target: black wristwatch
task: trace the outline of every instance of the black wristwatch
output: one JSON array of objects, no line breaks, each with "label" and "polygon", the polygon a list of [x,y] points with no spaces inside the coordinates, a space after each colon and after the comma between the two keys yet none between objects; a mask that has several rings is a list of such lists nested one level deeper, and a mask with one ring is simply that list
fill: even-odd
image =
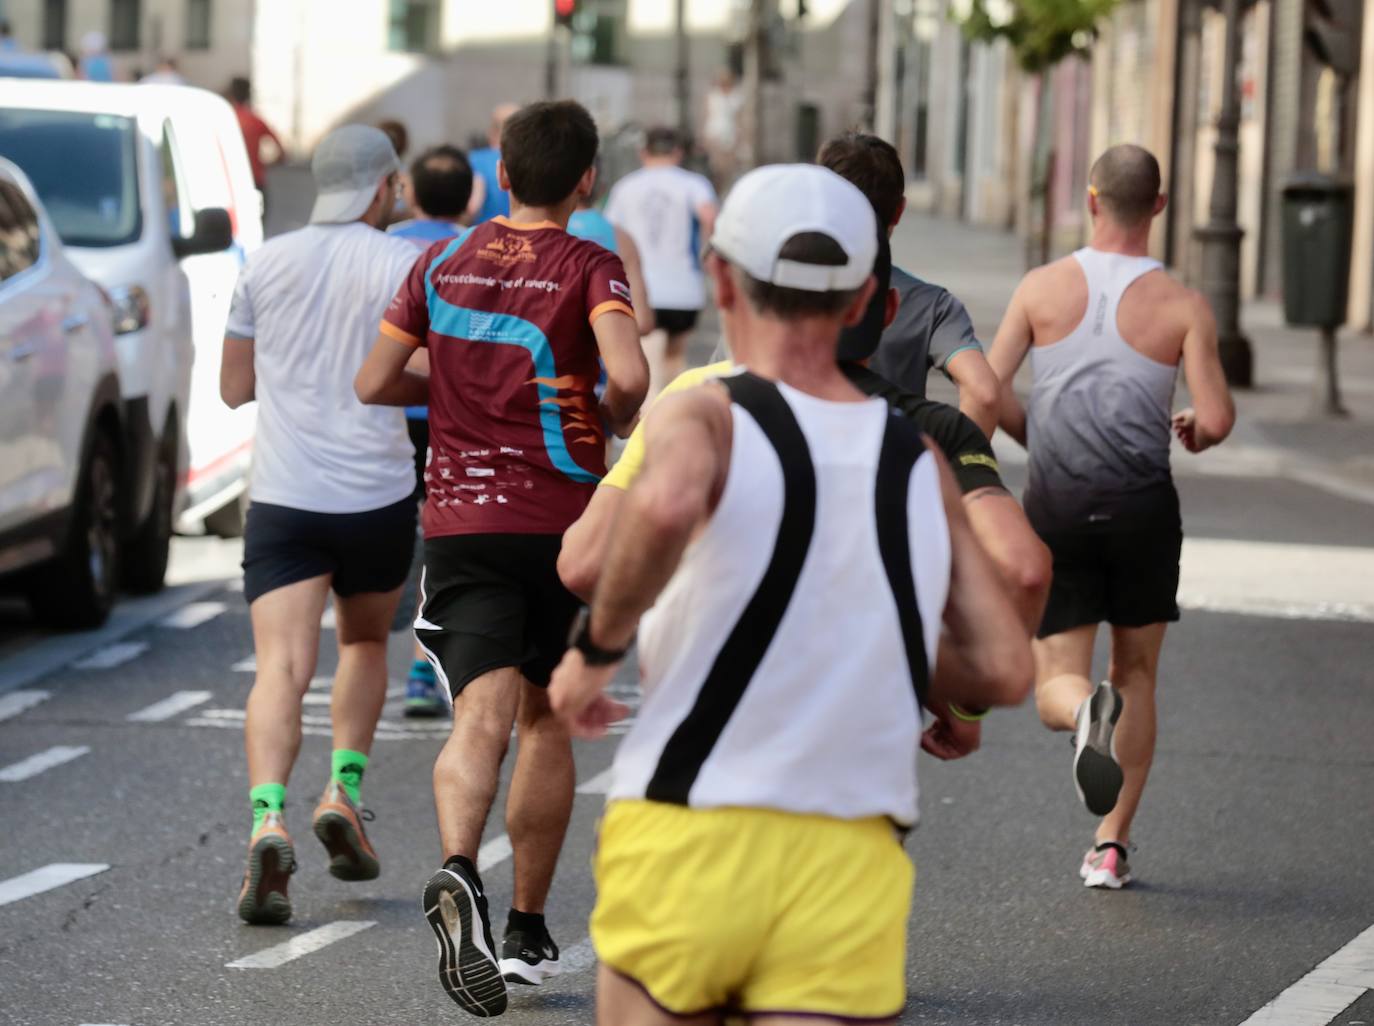
[{"label": "black wristwatch", "polygon": [[623,660],[628,651],[628,645],[619,650],[610,650],[599,647],[590,638],[590,608],[584,605],[574,619],[569,637],[569,647],[574,648],[582,654],[587,665],[592,666],[603,666],[612,665]]}]

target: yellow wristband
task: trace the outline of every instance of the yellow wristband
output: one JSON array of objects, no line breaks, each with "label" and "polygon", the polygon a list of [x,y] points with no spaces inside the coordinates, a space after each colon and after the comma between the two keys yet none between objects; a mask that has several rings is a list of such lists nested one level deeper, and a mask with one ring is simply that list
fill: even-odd
[{"label": "yellow wristband", "polygon": [[957,719],[966,722],[978,722],[984,719],[990,711],[989,709],[974,712],[966,710],[951,701],[948,705],[949,712]]}]

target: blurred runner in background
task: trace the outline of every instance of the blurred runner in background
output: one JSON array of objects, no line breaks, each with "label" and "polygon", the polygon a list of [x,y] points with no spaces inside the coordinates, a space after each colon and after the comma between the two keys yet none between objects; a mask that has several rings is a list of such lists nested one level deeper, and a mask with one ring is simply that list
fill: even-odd
[{"label": "blurred runner in background", "polygon": [[500,158],[500,140],[504,124],[519,108],[517,104],[503,103],[493,109],[488,129],[486,146],[472,149],[468,154],[475,176],[473,193],[469,205],[470,223],[474,225],[480,224],[499,216],[507,216],[510,212],[510,197],[499,182],[498,165]]}]

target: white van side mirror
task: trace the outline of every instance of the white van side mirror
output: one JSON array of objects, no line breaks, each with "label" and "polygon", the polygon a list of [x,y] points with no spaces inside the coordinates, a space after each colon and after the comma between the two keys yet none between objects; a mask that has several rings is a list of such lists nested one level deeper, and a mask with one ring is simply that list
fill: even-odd
[{"label": "white van side mirror", "polygon": [[182,237],[173,237],[172,242],[173,251],[178,259],[189,256],[222,251],[231,247],[234,242],[231,219],[227,211],[222,208],[207,208],[196,212],[194,233],[188,238]]}]

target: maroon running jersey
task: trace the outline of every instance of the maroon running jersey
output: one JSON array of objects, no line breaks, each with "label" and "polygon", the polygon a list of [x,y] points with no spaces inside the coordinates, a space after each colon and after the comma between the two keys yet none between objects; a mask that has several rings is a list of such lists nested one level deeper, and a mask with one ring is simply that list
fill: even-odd
[{"label": "maroon running jersey", "polygon": [[604,314],[634,315],[621,259],[597,244],[573,237],[551,222],[519,226],[499,216],[453,239],[437,242],[419,260],[384,315],[381,332],[405,344],[427,347],[430,361],[429,446],[424,477],[427,499],[422,516],[426,537],[493,533],[560,534],[581,514],[604,471],[605,436],[594,391],[601,370],[592,324]]}]

